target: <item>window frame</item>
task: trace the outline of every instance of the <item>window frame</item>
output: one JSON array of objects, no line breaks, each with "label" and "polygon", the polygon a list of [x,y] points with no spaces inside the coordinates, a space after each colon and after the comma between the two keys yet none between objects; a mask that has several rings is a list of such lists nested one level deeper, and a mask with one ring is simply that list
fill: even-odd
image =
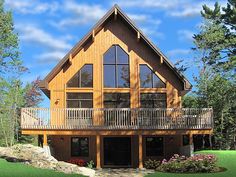
[{"label": "window frame", "polygon": [[[139,64],[139,77],[140,89],[155,88],[153,89],[158,88],[166,88],[166,83],[154,72],[152,68],[150,68],[148,64]],[[150,70],[151,78],[151,87],[142,87],[141,78],[141,66],[145,66]],[[162,83],[163,81],[164,87],[155,87],[154,84],[154,74]]]},{"label": "window frame", "polygon": [[[86,136],[82,136],[84,137],[71,137],[71,149],[70,147],[71,153],[71,157],[89,157],[90,151],[89,147],[90,149],[90,138]],[[72,143],[73,145],[73,140],[74,138],[78,138],[79,140],[79,148],[77,149],[81,150],[80,146],[81,148],[81,139],[85,139],[86,137],[88,144],[87,142],[87,147],[88,151],[86,155],[83,154],[85,153],[81,153],[79,154],[78,152],[78,155],[75,155],[74,151],[72,151],[73,148]]]},{"label": "window frame", "polygon": [[[80,106],[76,108],[81,108],[81,106],[80,102],[83,101],[92,101],[92,109],[93,107],[93,93],[89,92],[67,92],[66,95],[66,108],[71,108],[69,107],[68,106],[68,101],[79,101]],[[68,94],[91,94],[92,98],[90,99],[85,99],[87,98],[82,99],[78,99],[68,98]]]},{"label": "window frame", "polygon": [[[116,44],[113,45],[103,54],[103,88],[130,88],[130,58],[128,54],[120,45]],[[104,66],[114,66],[115,76],[115,80],[114,87],[109,87],[105,86],[105,72],[104,68],[105,68]],[[119,77],[118,79],[119,72],[118,74],[119,70],[119,66],[126,66],[128,69],[128,74],[129,78],[127,79],[129,80],[128,85],[127,87],[119,87]],[[115,63],[105,63],[104,60],[105,56],[109,50],[113,47],[115,47]],[[119,63],[118,61],[118,57],[117,50],[118,52],[118,47],[127,55],[128,59],[127,63]]]},{"label": "window frame", "polygon": [[[158,101],[163,101],[164,100],[165,102],[165,106],[163,107],[158,107],[161,108],[167,108],[167,93],[149,93],[151,92],[147,93],[142,93],[141,91],[140,96],[140,108],[145,108],[147,107],[142,107],[142,103],[143,101],[147,101],[151,102],[152,101],[152,108],[156,108],[155,105],[155,103],[153,102]],[[151,99],[153,100],[147,99],[143,100],[142,98],[142,94],[143,95],[147,94],[145,95],[152,94],[156,94],[165,95],[165,99],[155,99],[152,97],[154,99]]]},{"label": "window frame", "polygon": [[[77,73],[73,75],[69,80],[69,81],[67,81],[66,86],[66,88],[93,88],[93,84],[94,86],[93,81],[94,81],[93,74],[94,73],[93,64],[91,63],[86,63],[78,70],[80,71],[76,72]],[[91,87],[85,87],[80,84],[82,84],[81,79],[82,78],[81,73],[82,73],[81,70],[87,65],[91,66],[91,73],[92,79],[92,83]],[[75,77],[76,74],[78,74],[78,86],[68,86],[68,83],[74,76]]]}]

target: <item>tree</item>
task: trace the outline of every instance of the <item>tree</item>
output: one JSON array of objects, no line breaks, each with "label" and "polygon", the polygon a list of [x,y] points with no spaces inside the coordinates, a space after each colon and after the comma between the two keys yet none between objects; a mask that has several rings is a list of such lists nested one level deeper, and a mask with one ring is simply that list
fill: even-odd
[{"label": "tree", "polygon": [[[194,36],[195,49],[193,48],[199,56],[198,60],[200,73],[198,77],[195,77],[196,85],[196,91],[193,92],[196,96],[197,107],[213,107],[214,113],[214,127],[215,147],[222,149],[227,149],[234,148],[235,131],[236,119],[234,110],[236,109],[236,79],[235,75],[236,67],[236,16],[236,0],[229,0],[227,6],[222,8],[216,2],[213,10],[205,5],[204,5],[201,13],[204,20],[204,22],[200,29],[200,32]],[[189,104],[185,99],[185,104]]]},{"label": "tree", "polygon": [[205,60],[208,65],[213,67],[217,72],[221,72],[223,73],[228,72],[232,72],[234,75],[236,71],[236,0],[228,0],[227,7],[221,8],[219,4],[215,3],[214,9],[212,9],[203,4],[203,11],[201,11],[202,16],[204,17],[205,23],[202,25],[200,33],[194,36],[196,48],[195,50],[204,49],[204,57],[201,59]]}]

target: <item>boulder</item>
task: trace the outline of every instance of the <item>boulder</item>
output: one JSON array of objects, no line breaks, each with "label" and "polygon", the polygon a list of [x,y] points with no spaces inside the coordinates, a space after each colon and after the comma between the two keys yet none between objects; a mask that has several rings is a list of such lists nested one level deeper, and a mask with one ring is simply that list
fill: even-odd
[{"label": "boulder", "polygon": [[95,176],[95,170],[84,167],[80,167],[76,165],[68,163],[62,161],[58,161],[52,156],[44,149],[40,147],[35,146],[28,144],[18,144],[11,147],[0,147],[0,157],[5,159],[10,162],[19,162],[39,168],[50,169],[70,174],[73,173],[80,174],[91,177]]}]

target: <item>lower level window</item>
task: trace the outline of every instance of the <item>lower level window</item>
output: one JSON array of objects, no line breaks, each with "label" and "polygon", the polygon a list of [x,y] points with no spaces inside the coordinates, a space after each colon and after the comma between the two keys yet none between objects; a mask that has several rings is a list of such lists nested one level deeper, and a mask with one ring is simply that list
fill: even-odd
[{"label": "lower level window", "polygon": [[146,156],[163,156],[164,154],[164,148],[163,141],[163,137],[146,137]]},{"label": "lower level window", "polygon": [[188,135],[183,135],[182,138],[183,146],[189,145],[190,143],[190,136]]},{"label": "lower level window", "polygon": [[71,140],[71,156],[87,157],[89,156],[89,138],[87,137],[72,137]]}]

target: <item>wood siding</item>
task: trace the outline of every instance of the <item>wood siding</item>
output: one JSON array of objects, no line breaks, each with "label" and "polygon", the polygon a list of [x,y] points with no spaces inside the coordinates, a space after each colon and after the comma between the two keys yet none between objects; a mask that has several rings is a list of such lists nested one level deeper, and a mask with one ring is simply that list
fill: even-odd
[{"label": "wood siding", "polygon": [[[159,92],[167,94],[167,107],[172,108],[181,107],[181,96],[180,92],[183,88],[183,84],[175,74],[165,63],[161,63],[160,57],[141,41],[137,41],[137,35],[132,32],[121,20],[117,19],[118,20],[111,20],[105,24],[105,26],[95,35],[94,40],[89,40],[84,47],[73,58],[70,63],[65,64],[59,73],[50,81],[49,86],[51,103],[50,104],[50,108],[62,108],[66,107],[66,92],[89,92],[93,93],[93,108],[103,108],[103,92],[129,92],[131,99],[131,108],[136,108],[140,106],[140,93],[145,92]],[[130,88],[103,88],[103,54],[114,44],[120,45],[126,52],[129,56],[130,62]],[[154,89],[140,89],[139,76],[139,64],[146,64],[155,71],[162,81],[166,82],[166,88]],[[85,64],[93,64],[93,88],[88,89],[84,88],[66,88],[66,84],[73,76]]]}]

